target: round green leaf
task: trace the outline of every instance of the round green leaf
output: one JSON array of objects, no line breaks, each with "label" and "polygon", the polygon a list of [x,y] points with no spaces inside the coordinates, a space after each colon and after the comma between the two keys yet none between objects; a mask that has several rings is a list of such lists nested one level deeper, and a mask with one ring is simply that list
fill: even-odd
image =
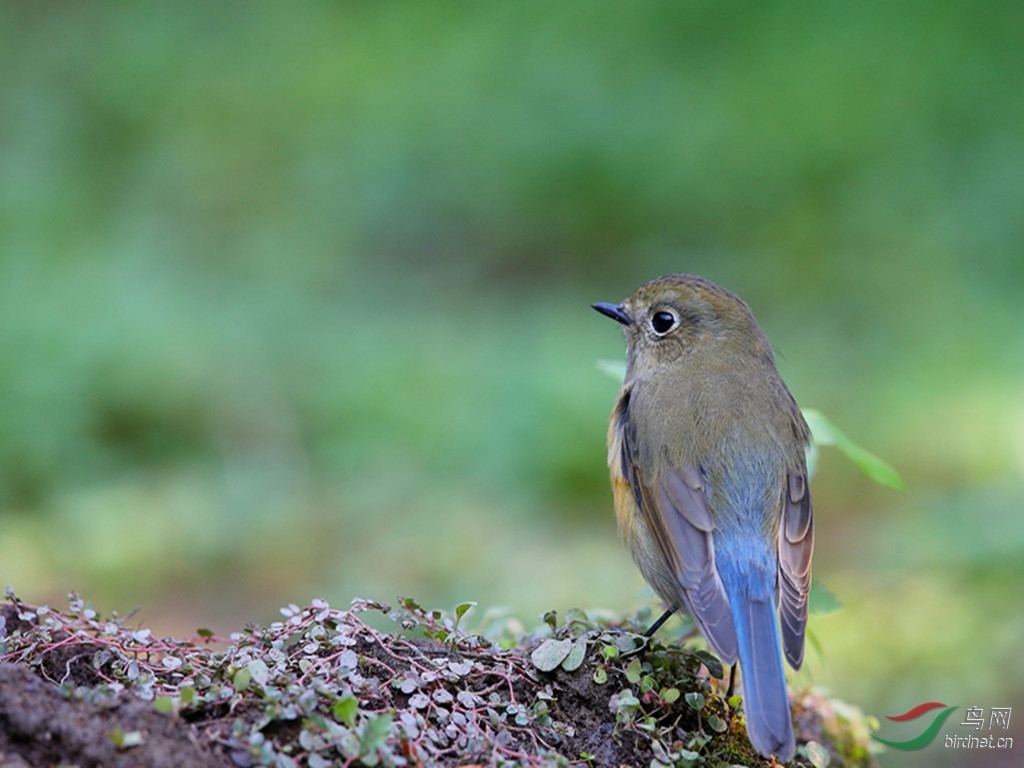
[{"label": "round green leaf", "polygon": [[581,665],[585,657],[587,642],[585,637],[581,636],[572,642],[571,648],[569,653],[562,663],[562,668],[570,672],[578,669]]},{"label": "round green leaf", "polygon": [[718,733],[723,733],[727,730],[728,726],[726,722],[715,714],[710,714],[707,718],[707,723],[711,729]]},{"label": "round green leaf", "polygon": [[241,668],[233,675],[233,686],[236,691],[244,691],[249,687],[251,680],[251,674],[248,668]]},{"label": "round green leaf", "polygon": [[705,706],[705,698],[702,694],[695,692],[690,692],[685,695],[685,699],[689,706],[695,710],[700,711]]},{"label": "round green leaf", "polygon": [[536,668],[542,671],[552,671],[568,657],[573,642],[569,639],[557,640],[549,638],[541,643],[531,654],[531,660]]}]

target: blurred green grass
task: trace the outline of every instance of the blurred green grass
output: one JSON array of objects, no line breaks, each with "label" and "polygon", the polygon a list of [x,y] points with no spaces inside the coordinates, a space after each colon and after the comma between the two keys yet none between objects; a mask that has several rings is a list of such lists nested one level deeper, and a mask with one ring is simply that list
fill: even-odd
[{"label": "blurred green grass", "polygon": [[902,711],[926,697],[998,706],[1023,697],[1024,667],[1019,658],[1024,450],[1024,253],[1023,18],[1016,3],[788,4],[781,5],[537,3],[464,7],[406,3],[212,6],[187,2],[149,6],[7,4],[0,27],[0,540],[0,577],[37,603],[76,588],[105,610],[140,605],[149,624],[180,634],[202,624],[226,632],[293,599],[414,596],[423,604],[507,604],[528,621],[542,610],[580,605],[628,609],[643,599],[642,583],[616,541],[604,464],[603,431],[616,387],[594,364],[622,354],[621,338],[586,305],[624,297],[643,281],[666,271],[696,271],[744,296],[779,350],[781,370],[802,406],[818,408],[858,442],[892,462],[909,485],[905,497],[873,486],[841,458],[825,453],[813,485],[819,521],[816,572],[847,607],[813,621],[829,662],[812,676],[874,713]]}]

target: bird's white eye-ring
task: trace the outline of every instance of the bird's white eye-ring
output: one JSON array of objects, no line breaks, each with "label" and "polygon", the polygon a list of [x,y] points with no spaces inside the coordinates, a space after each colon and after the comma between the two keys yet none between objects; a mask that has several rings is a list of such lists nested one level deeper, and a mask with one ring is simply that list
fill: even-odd
[{"label": "bird's white eye-ring", "polygon": [[650,321],[652,330],[659,336],[663,336],[672,330],[678,323],[678,319],[675,314],[669,311],[663,310],[653,314]]}]

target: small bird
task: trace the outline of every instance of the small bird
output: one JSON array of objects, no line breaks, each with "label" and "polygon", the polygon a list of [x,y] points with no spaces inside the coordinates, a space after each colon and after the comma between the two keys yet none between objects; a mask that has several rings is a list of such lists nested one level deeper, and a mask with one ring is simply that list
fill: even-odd
[{"label": "small bird", "polygon": [[692,274],[670,274],[648,282],[620,304],[594,303],[593,308],[623,324],[627,348],[627,370],[611,415],[608,433],[608,458],[619,530],[641,573],[670,609],[687,611],[717,655],[728,664],[740,663],[746,728],[751,742],[760,753],[789,763],[796,750],[781,653],[795,670],[802,665],[813,547],[813,511],[808,487],[805,452],[810,433],[797,404],[777,372],[771,345],[743,300],[718,285]]}]

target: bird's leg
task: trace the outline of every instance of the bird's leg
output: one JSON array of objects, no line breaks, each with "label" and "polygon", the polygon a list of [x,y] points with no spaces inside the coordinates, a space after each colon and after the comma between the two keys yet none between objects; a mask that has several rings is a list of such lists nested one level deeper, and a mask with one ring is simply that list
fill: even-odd
[{"label": "bird's leg", "polygon": [[739,664],[733,664],[730,668],[729,680],[725,700],[732,698],[734,690],[736,671]]},{"label": "bird's leg", "polygon": [[675,613],[675,609],[667,609],[644,633],[644,637],[648,638],[652,637],[655,632]]}]

